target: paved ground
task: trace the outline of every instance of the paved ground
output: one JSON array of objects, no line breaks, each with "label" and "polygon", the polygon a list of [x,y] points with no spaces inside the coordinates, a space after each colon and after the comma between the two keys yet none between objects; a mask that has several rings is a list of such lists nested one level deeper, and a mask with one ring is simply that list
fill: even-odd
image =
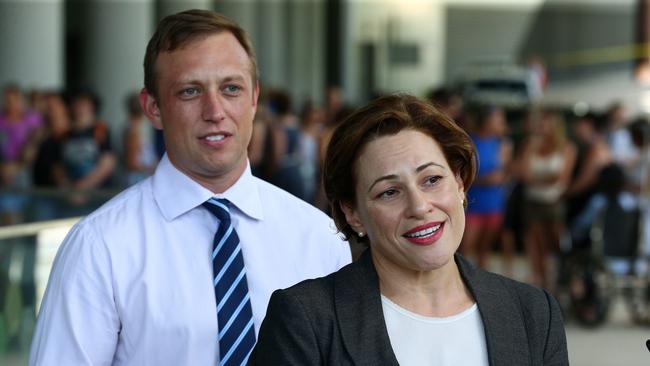
[{"label": "paved ground", "polygon": [[[566,324],[566,328],[570,365],[575,366],[650,366],[650,353],[646,347],[645,343],[650,337],[650,326],[641,326],[633,324],[623,300],[617,296],[611,305],[608,321],[604,324],[595,328],[587,328],[569,320]],[[524,281],[528,276],[528,267],[525,260],[520,257],[514,263],[514,278]],[[493,257],[491,261],[491,269],[496,272],[502,272],[500,257]]]},{"label": "paved ground", "polygon": [[611,319],[604,325],[595,329],[585,328],[578,325],[569,323],[566,328],[570,362],[572,366],[633,366],[650,365],[650,353],[646,347],[645,343],[650,337],[650,327],[638,326],[631,324],[626,310],[619,300],[614,306]]}]

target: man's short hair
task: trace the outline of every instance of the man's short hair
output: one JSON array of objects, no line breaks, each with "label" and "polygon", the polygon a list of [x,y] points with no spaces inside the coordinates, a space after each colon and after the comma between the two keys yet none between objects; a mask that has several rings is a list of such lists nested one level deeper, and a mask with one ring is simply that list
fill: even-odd
[{"label": "man's short hair", "polygon": [[251,76],[254,84],[257,79],[257,64],[254,50],[247,32],[236,23],[223,15],[212,11],[194,9],[167,16],[160,21],[154,34],[148,43],[143,63],[144,69],[144,85],[150,94],[158,98],[156,71],[155,67],[158,56],[161,52],[172,52],[202,38],[223,32],[229,32],[237,39],[248,55],[251,63]]}]

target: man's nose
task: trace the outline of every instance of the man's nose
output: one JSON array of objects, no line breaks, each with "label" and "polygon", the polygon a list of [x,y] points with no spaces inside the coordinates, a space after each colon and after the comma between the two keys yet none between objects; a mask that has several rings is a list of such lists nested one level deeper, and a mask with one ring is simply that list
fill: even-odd
[{"label": "man's nose", "polygon": [[202,100],[202,117],[205,121],[209,121],[216,122],[223,120],[225,115],[224,113],[223,102],[220,98],[219,92],[213,91],[208,91],[204,93]]}]

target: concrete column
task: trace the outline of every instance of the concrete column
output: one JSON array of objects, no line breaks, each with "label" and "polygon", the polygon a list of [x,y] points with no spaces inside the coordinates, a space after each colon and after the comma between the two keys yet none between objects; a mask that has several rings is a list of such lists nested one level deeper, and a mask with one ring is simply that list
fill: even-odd
[{"label": "concrete column", "polygon": [[324,15],[325,9],[325,2],[321,0],[292,2],[289,11],[288,47],[286,53],[289,68],[286,86],[292,97],[296,112],[307,98],[318,103],[323,103],[325,72],[325,39],[324,35],[325,23]]},{"label": "concrete column", "polygon": [[288,33],[287,0],[266,0],[257,2],[257,12],[260,16],[257,17],[256,41],[257,52],[261,83],[267,87],[286,87],[289,70],[287,59]]},{"label": "concrete column", "polygon": [[214,2],[214,10],[228,17],[236,22],[249,33],[254,44],[256,44],[256,31],[257,9],[256,1],[252,0],[218,0]]},{"label": "concrete column", "polygon": [[64,18],[63,4],[61,0],[33,1],[11,0],[0,1],[0,43],[2,50],[2,55],[0,59],[0,87],[10,82],[16,83],[20,86],[26,88],[34,88],[55,89],[62,88],[64,83],[64,66],[63,30]]},{"label": "concrete column", "polygon": [[[258,45],[260,44],[261,38],[258,31],[257,22],[258,12],[256,0],[219,0],[214,3],[214,10],[226,16],[236,22],[248,33],[257,55],[259,55]],[[259,60],[258,62],[258,70],[259,68]]]},{"label": "concrete column", "polygon": [[108,122],[116,151],[121,152],[121,139],[126,119],[124,100],[129,93],[139,91],[143,85],[143,60],[147,43],[153,31],[154,5],[151,0],[116,1],[112,0],[94,0],[83,3],[79,8],[69,8],[78,18],[75,31],[81,32],[80,43],[82,50],[80,67],[81,77],[77,79],[78,84],[92,88],[101,99],[102,105],[99,116]]},{"label": "concrete column", "polygon": [[[346,19],[346,35],[344,39],[344,54],[345,64],[343,83],[345,94],[354,103],[363,103],[370,93],[378,92],[389,93],[400,91],[421,95],[430,88],[444,82],[445,27],[446,19],[444,4],[439,0],[407,1],[392,0],[381,2],[349,2],[345,4],[345,12],[349,15]],[[367,69],[373,70],[375,75],[364,75],[372,79],[371,83],[376,90],[364,90],[361,77]],[[414,56],[407,59],[400,57],[401,49]],[[371,57],[365,57],[364,51],[372,53]],[[370,60],[373,65],[366,65]]]},{"label": "concrete column", "polygon": [[212,5],[213,1],[207,0],[158,0],[156,3],[156,15],[158,20],[159,20],[168,15],[174,14],[183,11],[191,9],[213,9]]}]

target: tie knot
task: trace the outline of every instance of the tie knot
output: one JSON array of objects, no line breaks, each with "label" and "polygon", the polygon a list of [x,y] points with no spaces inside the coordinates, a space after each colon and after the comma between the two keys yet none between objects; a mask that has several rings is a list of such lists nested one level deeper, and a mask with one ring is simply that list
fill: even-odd
[{"label": "tie knot", "polygon": [[211,198],[202,204],[205,207],[214,215],[221,221],[230,221],[230,217],[229,206],[230,202],[226,199]]}]

